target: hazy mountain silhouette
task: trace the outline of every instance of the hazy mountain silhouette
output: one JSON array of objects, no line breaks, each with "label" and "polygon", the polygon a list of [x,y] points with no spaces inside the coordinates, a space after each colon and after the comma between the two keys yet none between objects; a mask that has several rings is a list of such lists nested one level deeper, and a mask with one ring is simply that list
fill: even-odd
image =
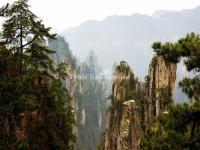
[{"label": "hazy mountain silhouette", "polygon": [[104,69],[111,69],[113,64],[115,61],[126,60],[133,68],[134,73],[142,79],[147,73],[148,66],[150,61],[152,57],[153,52],[151,48],[151,44],[155,41],[174,41],[183,36],[189,32],[200,32],[200,7],[196,7],[196,8],[188,10],[178,11],[158,11],[152,16],[138,14],[138,13],[128,16],[111,16],[102,21],[88,21],[84,23],[79,26],[70,28],[64,31],[63,34],[68,42],[70,43],[70,46],[74,53],[83,60],[88,52],[92,49],[98,57],[99,63]]},{"label": "hazy mountain silhouette", "polygon": [[146,73],[146,69],[148,65],[152,55],[151,45],[153,41],[161,40],[162,41],[173,41],[184,35],[189,32],[200,32],[200,6],[190,10],[184,10],[179,12],[173,11],[161,11],[155,12],[155,14],[151,16],[136,14],[129,16],[111,16],[102,21],[89,21],[84,23],[79,26],[67,29],[63,33],[66,39],[70,44],[70,46],[78,56],[83,60],[88,51],[93,50],[98,57],[100,64],[106,69],[110,69],[114,61],[119,61],[123,59],[127,60],[134,69],[135,74],[143,78]]}]

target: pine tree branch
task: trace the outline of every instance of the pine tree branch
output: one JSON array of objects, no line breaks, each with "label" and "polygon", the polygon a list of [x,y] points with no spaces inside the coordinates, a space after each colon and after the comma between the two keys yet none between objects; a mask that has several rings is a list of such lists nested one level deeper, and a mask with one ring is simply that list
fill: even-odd
[{"label": "pine tree branch", "polygon": [[7,5],[0,8],[0,16],[4,16],[5,12],[9,6],[9,4],[5,4]]},{"label": "pine tree branch", "polygon": [[36,35],[32,40],[21,46],[23,47],[23,48],[35,41],[38,37],[38,35]]}]

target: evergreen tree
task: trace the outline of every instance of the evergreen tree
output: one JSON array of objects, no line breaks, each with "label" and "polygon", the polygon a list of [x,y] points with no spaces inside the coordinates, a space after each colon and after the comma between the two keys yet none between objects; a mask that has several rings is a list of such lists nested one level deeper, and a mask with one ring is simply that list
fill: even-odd
[{"label": "evergreen tree", "polygon": [[164,114],[155,119],[150,127],[148,132],[144,136],[142,144],[143,149],[167,149],[171,150],[176,149],[199,149],[200,147],[200,103],[200,75],[199,77],[200,69],[200,35],[193,33],[191,33],[182,38],[175,43],[168,43],[162,44],[159,42],[154,43],[152,47],[153,47],[156,53],[161,56],[166,60],[170,62],[179,62],[181,58],[184,58],[185,65],[188,71],[193,71],[194,75],[193,78],[184,78],[179,84],[182,88],[185,93],[191,98],[191,104],[184,104],[175,106],[171,108],[169,114]]},{"label": "evergreen tree", "polygon": [[152,122],[149,129],[145,134],[142,143],[142,149],[147,150],[175,150],[173,149],[182,150],[194,150],[199,149],[199,134],[200,126],[199,121],[200,120],[195,117],[199,116],[200,106],[199,104],[197,105],[180,104],[173,107],[169,110],[169,114],[162,114]]},{"label": "evergreen tree", "polygon": [[40,19],[29,10],[28,0],[18,0],[12,4],[2,8],[0,15],[6,19],[3,25],[2,31],[0,34],[1,42],[0,55],[1,59],[0,64],[0,78],[1,78],[0,82],[1,86],[0,91],[1,115],[0,119],[1,133],[5,135],[0,137],[1,149],[18,149],[18,147],[25,147],[29,149],[73,149],[73,142],[75,141],[75,137],[73,133],[74,117],[72,112],[71,103],[72,98],[70,96],[66,88],[62,86],[61,79],[66,79],[66,66],[63,64],[58,64],[58,68],[54,67],[53,62],[50,56],[54,51],[47,48],[45,41],[49,39],[53,41],[56,37],[56,34],[50,34],[50,28],[46,28],[41,19]]}]

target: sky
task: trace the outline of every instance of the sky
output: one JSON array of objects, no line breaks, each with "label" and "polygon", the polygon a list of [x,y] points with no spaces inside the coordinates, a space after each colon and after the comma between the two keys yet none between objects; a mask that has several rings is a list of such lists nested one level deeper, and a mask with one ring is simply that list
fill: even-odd
[{"label": "sky", "polygon": [[[46,25],[51,27],[58,32],[66,29],[70,27],[76,26],[86,21],[91,20],[104,20],[107,16],[116,15],[131,15],[135,13],[139,13],[143,14],[152,15],[155,11],[162,10],[175,10],[177,11],[185,9],[189,9],[194,8],[200,5],[200,0],[29,0],[29,5],[31,5],[31,10],[38,16],[42,19]],[[0,0],[0,6],[1,6],[9,2],[13,2],[15,0]]]}]

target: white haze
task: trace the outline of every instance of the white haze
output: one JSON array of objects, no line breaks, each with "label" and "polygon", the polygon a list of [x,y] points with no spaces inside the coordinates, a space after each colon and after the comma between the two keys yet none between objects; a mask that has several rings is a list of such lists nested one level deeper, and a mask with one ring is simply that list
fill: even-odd
[{"label": "white haze", "polygon": [[[61,31],[70,27],[78,25],[88,20],[102,20],[108,16],[115,15],[130,15],[137,12],[138,13],[152,15],[155,11],[160,10],[179,10],[193,8],[200,4],[200,0],[29,0],[29,4],[31,5],[31,9],[40,17],[42,18],[47,25],[53,27],[57,31]],[[9,2],[13,2],[15,0],[0,0],[0,6],[1,6]]]}]

